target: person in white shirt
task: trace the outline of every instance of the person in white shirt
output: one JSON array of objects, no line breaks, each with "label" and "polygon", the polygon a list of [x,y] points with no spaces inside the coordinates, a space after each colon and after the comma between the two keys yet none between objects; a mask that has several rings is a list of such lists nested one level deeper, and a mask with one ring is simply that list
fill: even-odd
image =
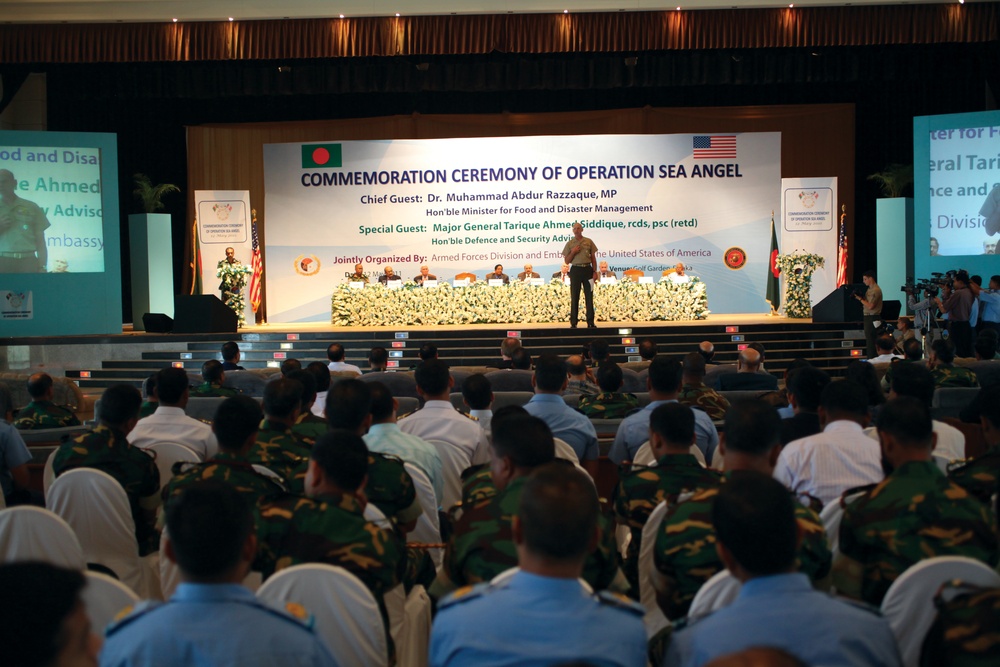
[{"label": "person in white shirt", "polygon": [[332,372],[352,372],[361,375],[361,371],[359,367],[345,362],[345,351],[342,345],[338,343],[333,343],[328,347],[327,354],[329,360],[328,369]]},{"label": "person in white shirt", "polygon": [[675,271],[667,276],[670,281],[676,283],[690,283],[691,277],[685,274],[685,267],[682,262],[678,262],[675,267]]},{"label": "person in white shirt", "polygon": [[775,478],[797,493],[805,493],[820,499],[824,505],[838,498],[848,489],[879,482],[884,478],[879,443],[865,436],[863,429],[869,424],[868,400],[865,388],[849,379],[829,383],[822,393],[818,412],[823,431],[818,434],[790,442],[780,453],[774,473]]},{"label": "person in white shirt", "polygon": [[[913,363],[896,363],[893,368],[890,390],[887,396],[889,400],[903,396],[914,397],[923,402],[926,407],[930,409],[935,389],[934,379],[930,371],[924,365]],[[933,420],[932,425],[937,440],[932,454],[950,462],[965,459],[965,436],[959,429],[938,420]],[[873,426],[865,430],[866,434],[878,443],[878,432]]]},{"label": "person in white shirt", "polygon": [[184,369],[169,367],[156,372],[157,395],[160,401],[156,410],[152,415],[140,420],[126,438],[134,446],[144,449],[157,442],[172,442],[184,445],[190,448],[203,460],[211,458],[218,452],[218,443],[209,425],[186,415],[185,410],[189,397],[188,375]]},{"label": "person in white shirt", "polygon": [[[444,464],[445,488],[445,509],[461,498],[461,472],[470,466],[490,462],[491,454],[486,436],[476,420],[458,411],[450,402],[450,393],[455,383],[445,362],[433,359],[419,365],[414,373],[418,392],[424,401],[423,407],[398,421],[401,431],[420,437],[437,447]],[[442,452],[441,447],[451,447],[450,451]]]},{"label": "person in white shirt", "polygon": [[894,339],[890,336],[886,335],[881,335],[876,340],[876,348],[878,356],[863,361],[875,364],[882,363],[890,363],[894,360],[903,358],[903,356],[894,353],[895,345]]}]

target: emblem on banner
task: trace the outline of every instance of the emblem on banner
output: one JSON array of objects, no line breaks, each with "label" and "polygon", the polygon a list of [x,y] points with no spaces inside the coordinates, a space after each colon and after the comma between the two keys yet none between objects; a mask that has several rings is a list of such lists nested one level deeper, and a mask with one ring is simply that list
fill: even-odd
[{"label": "emblem on banner", "polygon": [[216,203],[212,208],[219,220],[223,221],[228,219],[233,208],[231,204],[225,203]]},{"label": "emblem on banner", "polygon": [[819,195],[816,191],[811,192],[801,191],[798,195],[799,198],[803,207],[808,209],[812,208],[816,205]]},{"label": "emblem on banner", "polygon": [[732,270],[740,270],[746,264],[747,258],[746,252],[741,247],[731,247],[724,252],[724,262],[727,267]]},{"label": "emblem on banner", "polygon": [[315,255],[299,255],[294,261],[294,267],[297,274],[305,276],[311,276],[317,274],[320,270],[321,262]]}]

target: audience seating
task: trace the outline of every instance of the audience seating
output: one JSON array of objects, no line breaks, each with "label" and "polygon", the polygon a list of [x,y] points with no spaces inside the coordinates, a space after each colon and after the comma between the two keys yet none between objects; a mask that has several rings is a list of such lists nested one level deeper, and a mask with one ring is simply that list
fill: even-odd
[{"label": "audience seating", "polygon": [[494,392],[494,401],[491,409],[495,412],[501,408],[510,405],[517,405],[522,406],[529,402],[535,393],[529,391],[504,391],[500,392]]},{"label": "audience seating", "polygon": [[30,447],[49,445],[59,446],[66,438],[74,438],[88,431],[89,427],[82,425],[72,426],[47,429],[27,430],[19,431],[19,433],[26,444]]},{"label": "audience seating", "polygon": [[831,554],[835,557],[839,554],[839,531],[844,512],[844,508],[864,494],[864,491],[859,491],[848,496],[835,499],[826,504],[823,508],[820,514],[820,519],[826,533]]},{"label": "audience seating", "polygon": [[406,599],[404,610],[406,620],[398,638],[394,638],[397,651],[397,664],[403,667],[426,667],[429,659],[429,647],[432,622],[432,606],[430,598],[423,586],[419,585],[412,589]]},{"label": "audience seating", "polygon": [[118,481],[103,471],[87,468],[77,468],[60,474],[52,484],[46,499],[47,506],[71,526],[79,539],[86,561],[107,567],[124,583],[144,598],[162,599],[159,582],[156,553],[140,559],[128,497]]},{"label": "audience seating", "polygon": [[565,441],[559,438],[554,438],[555,444],[555,456],[556,458],[570,461],[579,467],[580,462],[575,450]]},{"label": "audience seating", "polygon": [[396,399],[407,397],[415,399],[419,398],[413,373],[401,371],[399,372],[378,372],[368,373],[361,376],[362,381],[369,382],[379,382],[385,385]]},{"label": "audience seating", "polygon": [[641,377],[639,372],[628,368],[621,368],[623,376],[623,384],[621,391],[625,393],[633,393],[644,392],[647,388],[647,384],[646,379]]},{"label": "audience seating", "polygon": [[965,438],[965,450],[964,454],[965,458],[974,458],[982,455],[986,453],[988,449],[983,432],[981,424],[972,424],[963,422],[956,418],[947,417],[941,420],[941,421],[961,431]]},{"label": "audience seating", "polygon": [[[53,402],[58,405],[67,405],[76,412],[81,412],[86,405],[86,399],[82,391],[77,384],[70,379],[62,376],[52,376],[53,382]],[[6,371],[0,371],[0,382],[9,389],[15,410],[26,406],[32,400],[27,391],[27,382],[31,374]]]},{"label": "audience seating", "polygon": [[534,389],[532,385],[533,371],[516,369],[508,370],[494,370],[484,374],[490,383],[495,396],[498,393],[510,393],[514,392],[523,393],[533,393]]},{"label": "audience seating", "polygon": [[654,567],[653,554],[655,549],[656,537],[668,509],[667,501],[662,501],[654,508],[642,529],[641,533],[642,537],[638,562],[640,602],[646,610],[644,621],[648,637],[652,637],[661,630],[669,625],[669,622],[659,607],[656,598],[656,593],[651,578],[654,574]]},{"label": "audience seating", "polygon": [[243,371],[229,371],[225,373],[223,386],[238,389],[245,395],[256,398],[262,398],[264,389],[268,381],[259,374],[248,370]]},{"label": "audience seating", "polygon": [[87,571],[85,574],[87,581],[81,595],[93,632],[103,636],[103,629],[116,619],[122,610],[140,601],[139,596],[127,586],[116,579],[101,572]]},{"label": "audience seating", "polygon": [[87,562],[80,543],[71,526],[55,513],[42,508],[31,506],[19,506],[0,510],[0,562],[5,563],[28,561],[41,561],[69,569],[84,570]]},{"label": "audience seating", "polygon": [[563,394],[563,399],[566,404],[570,407],[574,409],[578,408],[581,395],[577,393],[569,393],[567,394]]},{"label": "audience seating", "polygon": [[954,579],[985,587],[1000,587],[1000,575],[984,563],[970,558],[955,556],[942,556],[923,560],[910,567],[895,580],[885,595],[881,607],[882,614],[889,622],[897,642],[904,667],[919,667],[921,648],[926,635],[936,617],[933,599],[941,585]]},{"label": "audience seating", "polygon": [[268,579],[257,592],[257,598],[283,607],[286,603],[301,604],[315,619],[314,629],[340,665],[351,667],[386,666],[389,658],[385,629],[377,602],[372,594],[358,578],[343,568],[325,564],[312,563],[298,565],[282,570]]},{"label": "audience seating", "polygon": [[932,401],[931,409],[932,417],[939,420],[946,418],[958,418],[961,410],[973,400],[980,390],[976,388],[943,387],[935,389]]},{"label": "audience seating", "polygon": [[734,373],[738,371],[736,364],[724,364],[710,365],[712,364],[706,366],[706,374],[703,381],[706,386],[711,387],[715,387],[719,376],[729,373]]},{"label": "audience seating", "polygon": [[46,498],[55,476],[53,462],[58,451],[58,447],[50,453],[46,459],[43,470],[43,494]]},{"label": "audience seating", "polygon": [[173,465],[178,462],[201,462],[202,460],[196,452],[185,445],[173,442],[164,441],[154,443],[143,449],[155,456],[155,462],[159,472],[161,490],[166,487],[173,477]]},{"label": "audience seating", "polygon": [[725,607],[732,603],[738,596],[742,586],[741,582],[732,575],[728,569],[724,569],[711,577],[700,587],[692,601],[688,614],[688,619],[696,619]]},{"label": "audience seating", "polygon": [[403,396],[405,397],[396,397],[398,405],[397,410],[397,417],[412,413],[420,407],[420,401],[416,398]]},{"label": "audience seating", "polygon": [[[423,509],[423,513],[418,519],[416,527],[407,536],[408,541],[423,543],[441,543],[440,522],[436,498],[433,486],[429,478],[423,470],[409,462],[404,462],[404,467],[412,479],[416,492],[417,497]],[[443,557],[443,550],[439,548],[428,549],[436,569],[440,567]]]},{"label": "audience seating", "polygon": [[718,392],[731,403],[729,404],[745,400],[754,399],[764,394],[770,393],[770,390],[728,390]]},{"label": "audience seating", "polygon": [[187,416],[207,422],[211,422],[219,406],[225,399],[225,397],[193,397],[189,399],[185,411]]}]

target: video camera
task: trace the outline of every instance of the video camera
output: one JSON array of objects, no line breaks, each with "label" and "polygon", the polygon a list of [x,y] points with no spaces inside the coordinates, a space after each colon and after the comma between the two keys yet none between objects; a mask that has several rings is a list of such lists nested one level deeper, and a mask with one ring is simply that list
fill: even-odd
[{"label": "video camera", "polygon": [[937,296],[939,292],[939,285],[944,284],[938,281],[943,274],[934,273],[935,278],[915,280],[913,277],[907,277],[906,283],[900,287],[900,290],[908,294],[915,294],[923,292],[932,298]]}]

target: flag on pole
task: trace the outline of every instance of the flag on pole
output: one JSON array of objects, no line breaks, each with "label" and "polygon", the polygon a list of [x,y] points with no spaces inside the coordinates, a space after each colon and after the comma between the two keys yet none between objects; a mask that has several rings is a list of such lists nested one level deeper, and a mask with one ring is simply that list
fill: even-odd
[{"label": "flag on pole", "polygon": [[840,219],[839,237],[838,244],[837,268],[836,287],[838,288],[847,283],[846,272],[847,274],[847,261],[848,251],[846,229],[845,218],[846,220],[846,205],[842,205],[842,213]]},{"label": "flag on pole", "polygon": [[192,270],[191,289],[191,295],[201,295],[203,291],[202,262],[197,220],[195,218],[192,229],[192,261],[190,265]]},{"label": "flag on pole", "polygon": [[257,312],[261,302],[262,281],[263,267],[259,243],[256,215],[255,208],[251,210],[252,219],[252,247],[251,264],[252,272],[249,289],[250,299],[253,312]]},{"label": "flag on pole", "polygon": [[780,273],[777,263],[777,257],[779,253],[774,220],[774,215],[772,210],[771,225],[771,247],[769,257],[769,261],[766,294],[766,299],[771,305],[772,311],[776,311],[780,306],[781,292],[778,278]]}]

